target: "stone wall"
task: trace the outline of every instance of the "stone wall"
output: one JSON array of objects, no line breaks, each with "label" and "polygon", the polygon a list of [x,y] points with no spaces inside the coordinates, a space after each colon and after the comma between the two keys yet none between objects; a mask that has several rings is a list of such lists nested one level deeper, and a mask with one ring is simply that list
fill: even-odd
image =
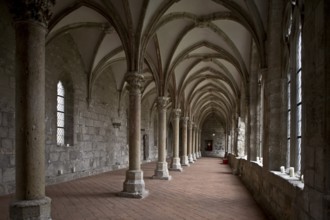
[{"label": "stone wall", "polygon": [[[154,121],[154,117],[157,117],[157,114],[155,110],[151,115],[150,113],[153,103],[153,97],[149,97],[142,99],[142,103],[141,124],[141,134],[142,138],[141,149],[141,157],[143,160],[150,161],[154,161],[157,159],[158,155],[158,150],[157,146],[155,142],[155,134],[153,134],[157,132],[157,127],[155,127]],[[143,139],[143,136],[145,136],[145,139]]]},{"label": "stone wall", "polygon": [[[47,135],[46,156],[47,164],[46,174],[48,183],[55,183],[116,169],[128,167],[128,141],[127,137],[128,131],[127,113],[128,103],[128,91],[123,91],[121,103],[119,100],[120,94],[116,88],[115,81],[110,71],[105,70],[99,77],[94,84],[91,99],[87,103],[87,83],[88,81],[80,55],[70,35],[65,35],[53,41],[47,45],[46,65],[47,71],[47,99],[49,102],[46,108]],[[69,146],[58,146],[56,142],[56,98],[56,85],[59,79],[63,79],[72,83],[73,91],[73,121],[74,125],[73,144]],[[148,151],[152,151],[152,147],[150,147],[150,141],[143,140],[143,135],[152,136],[153,128],[149,128],[149,104],[147,101],[142,107],[142,112],[148,112],[142,116],[141,149],[141,160],[144,160],[144,144],[149,144]],[[147,153],[149,161],[154,159],[152,154]],[[120,126],[114,126],[114,123],[120,123]],[[60,171],[64,173],[59,175]]]},{"label": "stone wall", "polygon": [[[88,103],[88,79],[82,60],[73,40],[70,35],[66,34],[46,44],[46,116],[45,120],[46,126],[45,154],[46,172],[46,184],[53,184],[116,169],[128,167],[128,141],[127,137],[128,127],[127,119],[128,97],[127,90],[121,94],[116,88],[115,81],[110,71],[103,72],[95,83],[91,101]],[[0,22],[0,29],[4,31],[0,36],[0,155],[0,195],[11,193],[15,191],[15,121],[14,117],[15,99],[15,36],[10,15],[5,6],[1,2],[0,11],[2,18]],[[66,88],[66,94],[68,98],[70,125],[71,129],[68,145],[58,147],[56,137],[56,94],[57,84],[59,80],[63,81]],[[154,143],[154,129],[153,116],[150,112],[152,103],[146,100],[142,106],[141,154],[144,154],[143,144],[148,144],[147,150],[148,160],[155,160],[158,152]],[[147,135],[148,140],[144,142],[143,135]],[[121,123],[119,127],[113,125],[117,122]],[[118,102],[121,95],[122,100]],[[142,155],[141,160],[145,159]]]},{"label": "stone wall", "polygon": [[[223,125],[219,121],[212,117],[209,117],[204,123],[202,128],[201,141],[201,146],[202,156],[203,156],[224,157],[225,153],[225,130]],[[211,140],[213,144],[212,151],[210,151],[206,150],[207,146],[207,140]]]},{"label": "stone wall", "polygon": [[15,190],[15,151],[14,153],[15,145],[15,129],[14,112],[15,104],[14,100],[15,94],[15,36],[10,15],[3,2],[0,2],[0,12],[1,16],[0,23],[0,28],[1,32],[0,37],[0,195],[10,193]]},{"label": "stone wall", "polygon": [[279,219],[283,220],[296,219],[301,219],[302,208],[303,190],[304,184],[295,177],[289,177],[289,175],[278,172],[274,172],[266,171],[261,165],[254,162],[250,162],[244,159],[240,159],[230,154],[228,157],[230,166],[232,167],[234,174],[238,175],[255,199],[268,215],[269,219]]}]

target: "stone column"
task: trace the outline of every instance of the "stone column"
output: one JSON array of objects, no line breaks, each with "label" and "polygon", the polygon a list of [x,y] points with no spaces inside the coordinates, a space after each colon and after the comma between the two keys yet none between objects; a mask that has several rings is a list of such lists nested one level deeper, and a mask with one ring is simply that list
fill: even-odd
[{"label": "stone column", "polygon": [[330,2],[326,0],[316,1],[304,1],[304,19],[302,31],[302,112],[302,143],[301,160],[302,173],[304,176],[304,193],[301,206],[304,209],[300,219],[330,219],[330,213],[329,209],[330,205],[330,135],[330,52]]},{"label": "stone column", "polygon": [[179,109],[174,109],[173,112],[173,134],[174,150],[172,162],[170,171],[182,171],[182,169],[179,156],[179,123],[181,110]]},{"label": "stone column", "polygon": [[201,158],[202,156],[202,152],[201,147],[202,149],[202,142],[203,144],[202,139],[202,129],[200,129],[199,132],[199,154]]},{"label": "stone column", "polygon": [[287,148],[286,132],[287,114],[286,98],[287,74],[282,73],[283,60],[282,55],[282,40],[284,1],[271,1],[269,7],[268,32],[267,38],[268,70],[263,76],[265,78],[264,85],[264,127],[263,158],[265,170],[279,170],[279,167],[285,165]]},{"label": "stone column", "polygon": [[232,153],[236,156],[238,156],[238,144],[237,146],[238,140],[238,118],[235,113],[234,117],[233,115],[233,119],[232,136]]},{"label": "stone column", "polygon": [[197,161],[198,155],[198,128],[199,127],[195,126],[195,157]]},{"label": "stone column", "polygon": [[192,132],[192,157],[195,162],[197,160],[196,155],[196,144],[197,146],[196,139],[196,134],[197,136],[196,131],[197,128],[196,125],[193,125]]},{"label": "stone column", "polygon": [[188,119],[190,118],[186,117],[183,117],[182,120],[182,155],[183,153],[181,160],[181,165],[184,166],[190,166],[189,163],[187,153],[187,135]]},{"label": "stone column", "polygon": [[200,153],[201,144],[200,146],[201,142],[200,139],[201,135],[201,131],[198,127],[197,134],[197,144],[198,142],[197,148],[198,158],[202,157],[201,156],[201,151]]},{"label": "stone column", "polygon": [[141,169],[141,159],[140,161],[141,151],[140,147],[141,141],[141,92],[143,79],[142,75],[135,72],[129,72],[126,76],[126,80],[129,85],[129,169],[126,173],[126,178],[123,185],[123,191],[117,195],[122,197],[137,198],[145,198],[148,194],[148,190],[145,189],[145,185],[143,177],[143,172]]},{"label": "stone column", "polygon": [[159,139],[158,154],[158,161],[154,176],[152,177],[155,179],[170,180],[171,176],[169,175],[168,166],[166,160],[166,135],[167,130],[166,123],[166,110],[169,99],[168,97],[158,97],[158,114],[159,118],[158,123],[159,121],[158,128],[158,135]]},{"label": "stone column", "polygon": [[250,128],[250,143],[248,147],[249,148],[248,159],[248,160],[252,161],[256,161],[257,157],[257,152],[258,146],[257,141],[258,125],[257,127],[258,109],[258,72],[259,56],[257,51],[257,47],[255,43],[252,44],[252,49],[251,66],[250,64],[251,72],[249,78],[249,95],[250,93],[249,102],[249,124],[246,125]]},{"label": "stone column", "polygon": [[52,3],[46,0],[42,1],[13,1],[10,6],[12,10],[14,18],[16,41],[16,87],[15,98],[16,156],[16,189],[15,200],[10,206],[10,219],[51,219],[51,199],[45,196],[45,38],[47,31],[47,22],[50,17],[49,7]]},{"label": "stone column", "polygon": [[193,138],[193,125],[194,125],[193,121],[189,120],[188,138],[188,157],[189,163],[194,163],[192,152]]}]

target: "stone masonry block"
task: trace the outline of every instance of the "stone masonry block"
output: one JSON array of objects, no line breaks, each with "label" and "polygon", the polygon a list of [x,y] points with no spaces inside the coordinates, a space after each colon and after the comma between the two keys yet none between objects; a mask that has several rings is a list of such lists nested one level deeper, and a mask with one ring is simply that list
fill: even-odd
[{"label": "stone masonry block", "polygon": [[54,153],[50,153],[49,156],[50,161],[58,161],[60,154],[57,152],[52,152]]},{"label": "stone masonry block", "polygon": [[6,182],[10,182],[15,180],[15,168],[6,168],[8,169],[3,169],[3,180],[4,184]]},{"label": "stone masonry block", "polygon": [[310,201],[309,208],[309,213],[316,219],[324,219],[322,218],[323,212],[323,194],[317,191],[313,190],[312,189],[309,193],[309,199],[310,197],[309,203]]},{"label": "stone masonry block", "polygon": [[71,151],[69,154],[70,161],[71,160],[77,160],[82,158],[81,155],[82,154],[78,151]]},{"label": "stone masonry block", "polygon": [[9,128],[8,137],[8,138],[15,139],[15,128]]},{"label": "stone masonry block", "polygon": [[2,145],[1,152],[6,153],[12,153],[13,151],[13,140],[11,139],[6,138],[8,139],[2,139],[1,142]]},{"label": "stone masonry block", "polygon": [[0,154],[0,168],[3,168],[4,169],[8,167],[10,163],[10,155],[6,154]]},{"label": "stone masonry block", "polygon": [[62,152],[61,151],[59,160],[63,162],[68,161],[69,161],[69,154],[66,152]]},{"label": "stone masonry block", "polygon": [[10,161],[9,165],[12,167],[14,167],[16,163],[15,164],[16,158],[14,154],[13,154],[11,155],[10,156]]},{"label": "stone masonry block", "polygon": [[9,131],[7,127],[0,127],[0,138],[5,138],[9,136]]}]

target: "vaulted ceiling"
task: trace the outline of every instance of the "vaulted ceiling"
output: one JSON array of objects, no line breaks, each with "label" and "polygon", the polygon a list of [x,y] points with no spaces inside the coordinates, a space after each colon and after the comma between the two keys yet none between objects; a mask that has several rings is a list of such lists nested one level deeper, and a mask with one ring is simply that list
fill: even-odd
[{"label": "vaulted ceiling", "polygon": [[258,54],[258,65],[265,65],[264,43],[266,38],[268,0],[120,0],[91,0],[87,1],[67,0],[58,0],[52,10],[53,16],[49,23],[49,32],[47,38],[47,45],[61,35],[70,34],[74,40],[83,60],[85,70],[89,77],[90,93],[92,93],[93,84],[102,73],[111,72],[114,76],[118,90],[122,90],[125,86],[124,75],[130,71],[136,71],[144,75],[145,81],[143,92],[143,99],[154,99],[158,96],[170,96],[172,108],[181,108],[186,116],[194,117],[197,121],[202,122],[208,117],[215,114],[224,123],[228,120],[233,112],[237,111],[241,99],[248,91],[247,85],[250,73],[253,50]]}]

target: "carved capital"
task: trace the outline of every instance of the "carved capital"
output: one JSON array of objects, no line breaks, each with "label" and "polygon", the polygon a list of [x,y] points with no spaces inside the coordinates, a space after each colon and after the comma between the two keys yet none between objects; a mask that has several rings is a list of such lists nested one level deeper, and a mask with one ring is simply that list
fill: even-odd
[{"label": "carved capital", "polygon": [[159,110],[166,110],[167,105],[169,101],[169,97],[158,97],[157,101],[157,105]]},{"label": "carved capital", "polygon": [[130,93],[139,94],[141,93],[141,89],[143,88],[144,76],[135,72],[130,72],[128,73],[127,73],[125,78],[127,82],[129,85],[129,89]]},{"label": "carved capital", "polygon": [[180,117],[181,113],[181,109],[173,109],[173,115],[174,119],[178,119]]},{"label": "carved capital", "polygon": [[181,118],[182,122],[182,126],[187,127],[189,118],[187,117],[183,117]]},{"label": "carved capital", "polygon": [[48,22],[50,19],[51,15],[50,8],[55,4],[55,0],[15,0],[10,3],[11,11],[16,22],[23,21],[31,21],[38,22],[46,26],[47,26]]},{"label": "carved capital", "polygon": [[194,123],[192,120],[189,120],[189,129],[193,129]]}]

